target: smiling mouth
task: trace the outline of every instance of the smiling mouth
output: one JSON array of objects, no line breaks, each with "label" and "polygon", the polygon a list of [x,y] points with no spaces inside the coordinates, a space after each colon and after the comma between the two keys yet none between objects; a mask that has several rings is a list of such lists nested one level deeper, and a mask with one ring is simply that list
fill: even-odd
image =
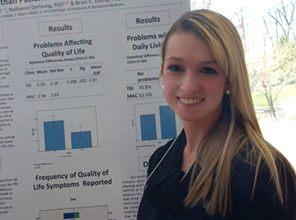
[{"label": "smiling mouth", "polygon": [[185,104],[195,104],[200,103],[203,99],[202,98],[196,99],[191,99],[179,98],[180,102],[184,103]]}]

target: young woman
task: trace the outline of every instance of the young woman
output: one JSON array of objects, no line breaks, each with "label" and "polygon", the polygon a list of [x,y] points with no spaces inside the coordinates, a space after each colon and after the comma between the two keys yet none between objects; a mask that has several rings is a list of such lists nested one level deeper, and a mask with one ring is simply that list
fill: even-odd
[{"label": "young woman", "polygon": [[138,220],[193,220],[206,219],[251,220],[296,220],[296,179],[295,170],[283,155],[263,138],[253,106],[242,44],[236,29],[229,20],[217,13],[209,10],[197,10],[183,15],[172,27],[167,34],[162,46],[162,61],[161,70],[163,79],[164,93],[167,103],[182,121],[184,130],[177,137],[155,151],[149,160],[148,176],[138,214]]}]

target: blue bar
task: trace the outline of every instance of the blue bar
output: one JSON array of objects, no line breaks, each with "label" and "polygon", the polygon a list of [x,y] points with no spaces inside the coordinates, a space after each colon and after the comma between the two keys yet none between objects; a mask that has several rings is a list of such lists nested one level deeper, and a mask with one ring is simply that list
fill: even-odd
[{"label": "blue bar", "polygon": [[93,147],[92,146],[91,133],[90,131],[84,131],[82,132],[73,132],[71,133],[72,149],[89,148]]},{"label": "blue bar", "polygon": [[79,212],[75,212],[73,213],[64,213],[64,219],[75,219],[80,218],[80,213]]},{"label": "blue bar", "polygon": [[65,142],[64,125],[64,121],[51,121],[49,122],[44,122],[44,130],[45,146],[45,150],[48,151],[64,150],[65,148]]},{"label": "blue bar", "polygon": [[64,213],[64,219],[73,219],[74,217],[74,213]]},{"label": "blue bar", "polygon": [[176,137],[176,123],[175,114],[169,106],[161,106],[159,107],[160,115],[161,129],[162,139],[168,139]]},{"label": "blue bar", "polygon": [[143,141],[150,140],[155,140],[157,139],[156,124],[155,118],[155,114],[150,114],[148,115],[140,115],[141,130],[142,138]]}]

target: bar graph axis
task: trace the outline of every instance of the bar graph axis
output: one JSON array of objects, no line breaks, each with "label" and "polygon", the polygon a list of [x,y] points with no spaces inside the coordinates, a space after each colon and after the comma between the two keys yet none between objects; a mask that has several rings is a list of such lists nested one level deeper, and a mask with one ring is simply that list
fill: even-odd
[{"label": "bar graph axis", "polygon": [[87,106],[89,107],[67,108],[61,109],[41,110],[36,112],[37,118],[36,116],[37,129],[32,131],[37,135],[38,139],[35,141],[39,143],[38,144],[38,152],[55,152],[65,150],[73,150],[91,148],[98,148],[98,133],[96,106]]},{"label": "bar graph axis", "polygon": [[136,142],[147,141],[151,141],[169,139],[176,137],[177,131],[182,127],[178,118],[168,105],[164,102],[157,102],[159,103],[154,103],[134,104],[134,119],[132,124],[135,129]]},{"label": "bar graph axis", "polygon": [[88,206],[84,207],[68,208],[55,209],[41,210],[39,212],[39,220],[53,220],[51,219],[60,220],[76,220],[74,219],[81,220],[98,220],[96,219],[104,220],[108,220],[109,218],[109,214],[108,207],[107,205],[104,205],[100,206]]}]

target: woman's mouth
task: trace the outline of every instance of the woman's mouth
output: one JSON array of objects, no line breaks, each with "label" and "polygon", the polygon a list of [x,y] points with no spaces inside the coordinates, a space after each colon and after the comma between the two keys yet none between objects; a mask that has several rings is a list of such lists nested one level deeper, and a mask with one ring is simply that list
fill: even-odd
[{"label": "woman's mouth", "polygon": [[180,102],[186,104],[195,104],[199,103],[204,99],[200,98],[196,99],[190,98],[183,98],[179,97]]}]

